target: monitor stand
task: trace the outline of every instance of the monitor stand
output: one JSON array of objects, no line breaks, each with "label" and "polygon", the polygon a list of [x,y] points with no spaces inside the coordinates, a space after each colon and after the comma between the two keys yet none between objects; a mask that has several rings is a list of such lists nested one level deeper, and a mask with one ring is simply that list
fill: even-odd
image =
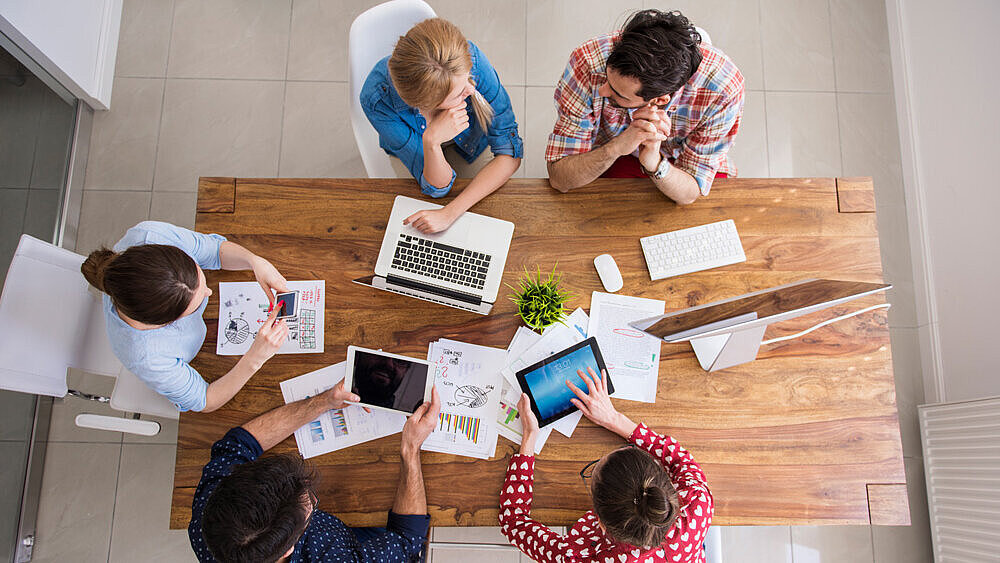
[{"label": "monitor stand", "polygon": [[707,371],[715,371],[752,361],[756,358],[767,324],[734,331],[718,335],[691,339],[690,342],[697,358],[702,368]]}]

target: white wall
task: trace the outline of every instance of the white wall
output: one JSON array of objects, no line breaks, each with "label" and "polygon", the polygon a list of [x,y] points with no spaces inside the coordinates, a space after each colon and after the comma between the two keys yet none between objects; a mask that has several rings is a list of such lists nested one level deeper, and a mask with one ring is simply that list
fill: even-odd
[{"label": "white wall", "polygon": [[918,307],[924,309],[919,319],[924,355],[925,388],[928,401],[952,401],[1000,395],[1000,332],[1000,156],[1000,2],[993,0],[887,0],[887,7],[906,190]]},{"label": "white wall", "polygon": [[0,0],[0,32],[7,36],[72,93],[96,109],[109,109],[111,92],[123,0]]}]

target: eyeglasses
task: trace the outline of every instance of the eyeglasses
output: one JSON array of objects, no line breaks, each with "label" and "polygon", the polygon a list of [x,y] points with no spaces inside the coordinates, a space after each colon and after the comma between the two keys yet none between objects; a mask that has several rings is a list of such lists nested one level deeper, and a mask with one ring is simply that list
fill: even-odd
[{"label": "eyeglasses", "polygon": [[[584,483],[588,485],[590,479],[593,475],[594,469],[596,465],[603,457],[602,458],[589,462],[580,472],[580,476]],[[630,442],[618,449],[618,450],[626,448],[634,448],[638,447],[634,443]]]}]

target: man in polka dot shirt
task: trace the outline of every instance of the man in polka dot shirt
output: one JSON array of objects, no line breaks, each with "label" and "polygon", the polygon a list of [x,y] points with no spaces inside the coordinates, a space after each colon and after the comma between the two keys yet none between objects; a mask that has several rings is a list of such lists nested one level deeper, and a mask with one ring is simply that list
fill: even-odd
[{"label": "man in polka dot shirt", "polygon": [[317,509],[319,501],[312,490],[312,474],[300,457],[288,455],[260,457],[263,452],[278,444],[300,427],[330,409],[342,408],[346,401],[358,401],[359,397],[345,390],[342,383],[319,395],[279,407],[231,430],[212,447],[210,461],[205,467],[193,501],[189,537],[195,553],[201,562],[272,562],[353,561],[404,562],[421,560],[431,520],[427,512],[419,449],[434,427],[440,413],[440,400],[435,389],[431,402],[420,406],[404,425],[401,441],[402,468],[393,507],[389,512],[385,528],[350,528],[335,516]]}]

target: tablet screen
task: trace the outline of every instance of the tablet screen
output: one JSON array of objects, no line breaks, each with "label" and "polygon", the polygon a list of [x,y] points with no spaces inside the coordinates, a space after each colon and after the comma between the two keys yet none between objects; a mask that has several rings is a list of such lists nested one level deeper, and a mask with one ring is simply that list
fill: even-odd
[{"label": "tablet screen", "polygon": [[375,406],[413,413],[423,402],[429,366],[403,359],[375,354],[361,350],[355,350],[354,354],[352,392],[360,396],[360,402]]},{"label": "tablet screen", "polygon": [[588,366],[599,376],[604,365],[603,359],[599,359],[600,353],[598,349],[595,356],[596,340],[589,339],[518,373],[518,378],[532,399],[541,426],[548,424],[576,410],[570,401],[575,396],[565,383],[568,380],[585,392],[587,388],[582,378],[578,375],[577,370],[583,370],[586,374]]}]

